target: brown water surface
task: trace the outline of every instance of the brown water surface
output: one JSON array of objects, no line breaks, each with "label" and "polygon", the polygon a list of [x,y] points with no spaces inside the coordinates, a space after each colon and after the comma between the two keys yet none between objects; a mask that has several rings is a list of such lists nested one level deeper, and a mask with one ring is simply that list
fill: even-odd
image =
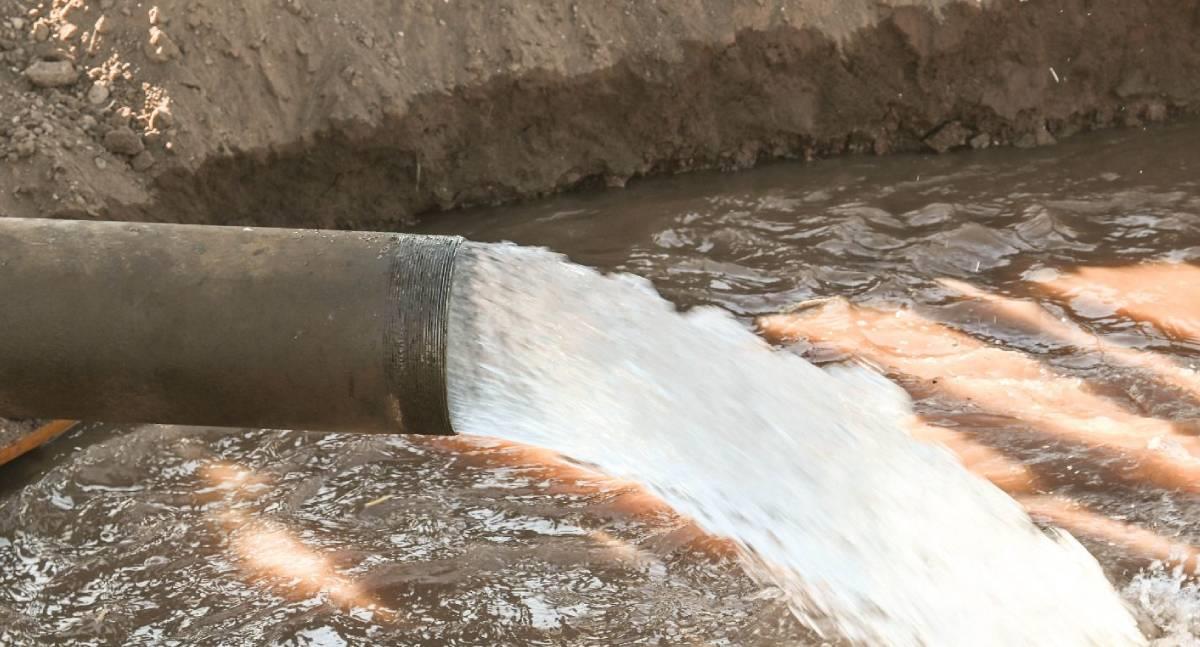
[{"label": "brown water surface", "polygon": [[[636,184],[623,191],[430,217],[420,230],[547,246],[585,264],[643,275],[681,307],[717,304],[758,325],[766,336],[821,363],[858,357],[887,372],[913,393],[918,414],[913,432],[957,450],[969,467],[1019,498],[1037,519],[1067,527],[1093,551],[1118,587],[1157,559],[1194,568],[1200,524],[1200,307],[1200,126],[1090,135],[1049,149],[988,151],[939,157],[852,158],[809,164],[782,164],[738,175],[700,175]],[[774,595],[742,574],[727,549],[632,484],[609,480],[545,452],[481,439],[431,439],[149,426],[126,428],[92,423],[0,472],[0,643],[394,645],[597,644],[814,644]],[[1195,637],[1198,609],[1184,584],[1141,610],[1148,631]]]}]

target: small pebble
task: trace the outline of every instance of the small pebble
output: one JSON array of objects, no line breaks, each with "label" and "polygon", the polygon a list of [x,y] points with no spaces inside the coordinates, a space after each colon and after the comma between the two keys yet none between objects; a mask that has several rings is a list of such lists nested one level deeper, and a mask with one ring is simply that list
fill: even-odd
[{"label": "small pebble", "polygon": [[178,47],[173,41],[168,34],[159,27],[155,26],[150,28],[150,38],[145,47],[145,54],[151,61],[162,63],[166,62],[178,57],[181,53]]}]

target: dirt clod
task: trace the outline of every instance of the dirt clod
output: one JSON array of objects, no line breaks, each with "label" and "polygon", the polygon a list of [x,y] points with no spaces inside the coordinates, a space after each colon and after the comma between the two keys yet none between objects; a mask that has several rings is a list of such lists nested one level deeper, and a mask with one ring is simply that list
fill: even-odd
[{"label": "dirt clod", "polygon": [[58,31],[58,39],[61,41],[72,41],[79,33],[79,29],[77,25],[68,22],[61,25]]},{"label": "dirt clod", "polygon": [[923,141],[929,148],[938,153],[945,153],[951,150],[965,146],[971,134],[970,130],[958,121],[953,121],[942,126]]},{"label": "dirt clod", "polygon": [[143,150],[142,152],[133,157],[130,163],[133,170],[140,172],[146,171],[154,165],[155,159],[149,151]]},{"label": "dirt clod", "polygon": [[31,156],[36,152],[36,144],[34,139],[30,138],[17,141],[14,146],[14,150],[19,157],[23,158]]},{"label": "dirt clod", "polygon": [[106,149],[113,153],[130,156],[134,156],[144,151],[144,145],[140,136],[127,126],[121,126],[111,130],[104,135],[103,143]]},{"label": "dirt clod", "polygon": [[1046,146],[1056,144],[1057,140],[1048,130],[1043,123],[1035,132],[1035,142],[1037,146]]},{"label": "dirt clod", "polygon": [[62,87],[74,84],[79,76],[74,64],[66,60],[39,60],[30,65],[23,73],[34,86],[42,88]]},{"label": "dirt clod", "polygon": [[1041,146],[1046,146],[1054,144],[1057,140],[1048,130],[1044,124],[1039,124],[1032,132],[1028,132],[1020,136],[1013,144],[1019,148],[1031,148]]}]

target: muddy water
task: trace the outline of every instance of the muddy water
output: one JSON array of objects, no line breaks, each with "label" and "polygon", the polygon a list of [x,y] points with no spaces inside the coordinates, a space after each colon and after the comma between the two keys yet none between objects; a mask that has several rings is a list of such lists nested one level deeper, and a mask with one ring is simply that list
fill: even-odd
[{"label": "muddy water", "polygon": [[[1200,542],[1200,474],[1194,462],[1200,392],[1190,368],[1200,351],[1200,280],[1190,273],[1200,245],[1200,127],[1099,135],[1038,151],[995,151],[937,158],[852,159],[641,184],[621,192],[439,217],[426,230],[552,247],[585,264],[643,275],[681,307],[715,304],[751,320],[807,305],[763,326],[785,349],[825,363],[859,356],[888,372],[914,395],[925,433],[959,451],[974,470],[1013,492],[1040,520],[1071,528],[1136,606],[1146,632],[1168,644],[1188,644],[1200,635],[1200,593],[1168,570]],[[752,583],[726,549],[628,483],[604,480],[550,456],[496,443],[167,427],[122,429],[92,424],[5,472],[0,530],[0,642],[283,644],[814,644],[772,589]]]}]

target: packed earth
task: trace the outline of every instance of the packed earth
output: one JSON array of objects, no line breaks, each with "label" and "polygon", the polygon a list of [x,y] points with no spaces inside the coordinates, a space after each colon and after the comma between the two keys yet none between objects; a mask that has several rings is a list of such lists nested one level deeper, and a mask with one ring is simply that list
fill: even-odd
[{"label": "packed earth", "polygon": [[651,3],[539,3],[444,0],[398,4],[351,1],[278,0],[231,4],[200,0],[56,0],[45,2],[0,1],[0,215],[396,229],[427,212],[517,200],[575,188],[616,188],[632,178],[710,168],[740,169],[773,159],[1050,144],[1084,130],[1161,121],[1193,112],[1200,97],[1200,7],[1168,0],[1111,3],[1022,1],[868,0],[667,0]]}]

